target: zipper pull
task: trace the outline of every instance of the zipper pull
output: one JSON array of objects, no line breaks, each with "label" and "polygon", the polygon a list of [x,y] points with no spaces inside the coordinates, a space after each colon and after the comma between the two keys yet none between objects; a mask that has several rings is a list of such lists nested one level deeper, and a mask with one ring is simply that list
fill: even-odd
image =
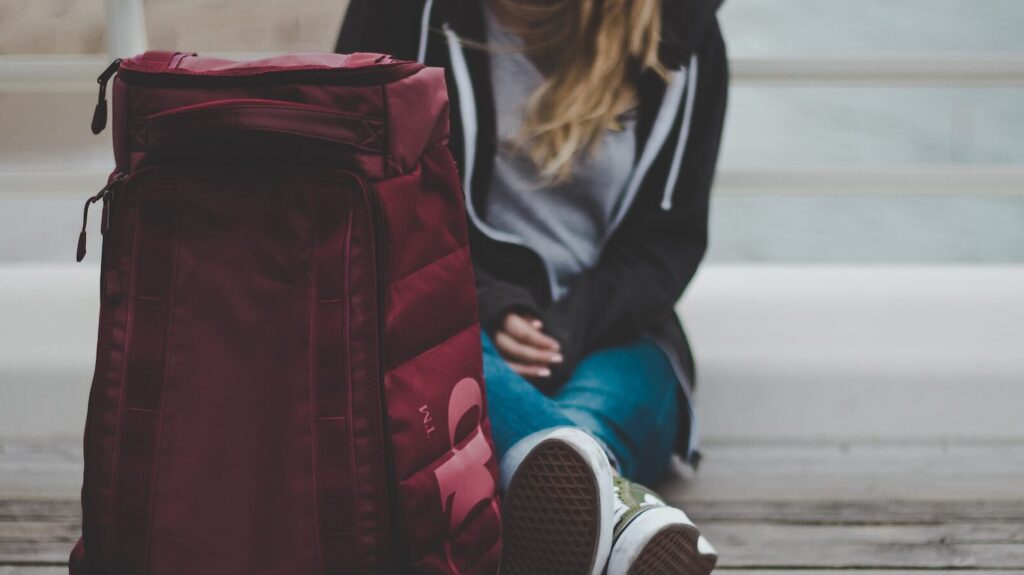
[{"label": "zipper pull", "polygon": [[122,59],[118,58],[113,61],[96,80],[99,85],[99,91],[98,102],[95,108],[91,124],[91,129],[93,134],[98,134],[102,132],[106,125],[107,121],[107,111],[106,90],[108,81],[118,69]]},{"label": "zipper pull", "polygon": [[77,245],[76,261],[81,262],[84,258],[86,254],[86,234],[88,214],[90,206],[94,203],[101,200],[106,201],[107,197],[112,194],[115,186],[125,179],[123,174],[118,174],[114,179],[105,186],[95,195],[87,199],[84,205],[83,214],[83,222]]}]

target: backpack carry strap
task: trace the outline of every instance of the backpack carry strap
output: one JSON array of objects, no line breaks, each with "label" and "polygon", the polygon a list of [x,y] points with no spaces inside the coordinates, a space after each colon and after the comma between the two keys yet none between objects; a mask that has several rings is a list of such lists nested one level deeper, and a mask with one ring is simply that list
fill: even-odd
[{"label": "backpack carry strap", "polygon": [[196,54],[192,53],[170,51],[148,51],[134,58],[136,62],[157,72],[174,68],[183,56],[193,56]]}]

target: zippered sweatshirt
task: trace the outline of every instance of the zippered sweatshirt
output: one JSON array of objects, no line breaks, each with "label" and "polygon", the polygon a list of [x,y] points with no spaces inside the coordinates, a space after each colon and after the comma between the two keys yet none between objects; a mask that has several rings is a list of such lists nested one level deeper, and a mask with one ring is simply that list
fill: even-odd
[{"label": "zippered sweatshirt", "polygon": [[692,354],[674,307],[695,273],[706,249],[709,195],[715,170],[727,100],[728,70],[725,48],[715,13],[723,0],[663,0],[662,60],[670,70],[668,82],[650,72],[639,79],[638,91],[636,164],[622,200],[627,204],[611,227],[596,264],[573,281],[565,297],[555,300],[555,282],[544,255],[490,226],[480,217],[485,211],[497,145],[495,111],[488,54],[461,41],[487,42],[481,0],[351,0],[336,48],[340,52],[371,51],[445,68],[452,107],[452,151],[459,164],[465,192],[482,327],[493,335],[510,309],[537,316],[560,342],[565,361],[553,371],[555,381],[566,380],[583,357],[602,348],[649,336],[667,353],[682,387],[681,401],[687,415],[677,433],[677,451],[692,463],[696,463],[696,420],[691,399],[695,376]]}]

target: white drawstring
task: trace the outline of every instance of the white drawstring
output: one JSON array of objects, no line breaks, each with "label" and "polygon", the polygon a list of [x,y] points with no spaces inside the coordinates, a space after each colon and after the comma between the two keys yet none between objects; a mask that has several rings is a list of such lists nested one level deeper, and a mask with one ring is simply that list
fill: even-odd
[{"label": "white drawstring", "polygon": [[683,119],[672,163],[669,171],[661,204],[661,209],[665,211],[671,210],[675,188],[686,149],[691,125],[697,87],[698,59],[695,54],[691,56],[688,72],[686,100]]},{"label": "white drawstring", "polygon": [[[670,211],[673,204],[673,197],[687,146],[694,108],[698,77],[698,57],[694,54],[686,71],[687,75],[680,88],[684,88],[686,93],[683,119],[660,206],[663,211]],[[422,16],[417,60],[424,64],[426,57],[430,18],[434,0],[426,0]],[[631,188],[638,188],[653,158],[643,157],[627,189],[624,209],[628,207],[636,190]],[[468,70],[460,49],[458,54],[452,54],[453,66],[456,76],[461,71],[465,77],[460,79],[464,85],[469,84]],[[475,150],[466,149],[466,171],[471,178]],[[446,23],[443,29],[448,38],[449,48],[458,43],[457,36]],[[468,119],[467,106],[463,105],[462,116],[464,125],[470,121],[475,124],[475,105],[468,106],[473,110],[472,120]],[[476,126],[464,126],[464,136],[470,136],[475,140]],[[469,184],[468,178],[464,185],[467,189]]]},{"label": "white drawstring", "polygon": [[417,61],[421,63],[425,63],[426,54],[429,29],[429,23],[433,4],[433,0],[426,0],[423,11],[421,23]]},{"label": "white drawstring", "polygon": [[[458,36],[446,22],[442,27],[447,39],[451,69],[457,88],[463,134],[464,146],[463,185],[466,195],[470,194],[471,184],[475,167],[475,159],[478,124],[475,97],[472,87],[472,82]],[[476,219],[475,211],[471,202],[467,201],[467,206],[470,211],[470,215]]]},{"label": "white drawstring", "polygon": [[[514,234],[503,232],[487,224],[477,212],[472,197],[472,183],[475,167],[475,160],[478,131],[478,123],[476,101],[469,69],[458,36],[448,23],[443,23],[443,30],[447,40],[451,69],[455,82],[463,133],[464,162],[463,167],[463,186],[467,211],[470,219],[480,231],[494,240],[518,245],[533,250],[520,238]],[[553,299],[558,299],[557,284],[554,272],[549,262],[541,257],[547,276]]]}]

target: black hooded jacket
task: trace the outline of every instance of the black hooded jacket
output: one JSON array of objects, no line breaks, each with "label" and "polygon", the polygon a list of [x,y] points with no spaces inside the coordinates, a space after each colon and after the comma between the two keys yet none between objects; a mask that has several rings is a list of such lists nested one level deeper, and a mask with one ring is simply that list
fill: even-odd
[{"label": "black hooded jacket", "polygon": [[728,70],[724,43],[715,14],[722,0],[663,0],[662,59],[673,75],[667,83],[652,72],[639,79],[636,182],[626,196],[628,206],[603,247],[597,264],[574,282],[564,298],[552,302],[552,280],[543,255],[524,245],[497,240],[482,220],[496,149],[496,124],[488,54],[457,40],[486,41],[482,0],[352,0],[335,49],[340,52],[380,52],[445,68],[452,105],[452,150],[460,168],[466,195],[482,327],[492,335],[510,309],[541,317],[547,330],[561,342],[565,362],[555,370],[554,380],[565,380],[581,359],[594,350],[648,336],[668,354],[682,386],[683,413],[692,415],[680,428],[677,443],[681,455],[692,461],[696,458],[691,396],[695,378],[693,358],[674,307],[695,273],[706,249],[709,199],[726,108]]}]

